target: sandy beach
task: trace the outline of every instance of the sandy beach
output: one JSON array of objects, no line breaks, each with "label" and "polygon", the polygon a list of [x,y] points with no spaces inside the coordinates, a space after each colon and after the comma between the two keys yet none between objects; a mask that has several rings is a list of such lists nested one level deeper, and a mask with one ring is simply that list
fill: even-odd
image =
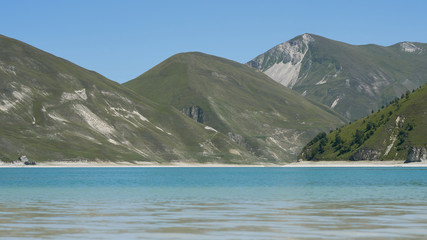
[{"label": "sandy beach", "polygon": [[279,167],[283,165],[268,164],[270,163],[260,164],[250,164],[252,165],[244,164],[234,164],[212,163],[200,163],[180,162],[168,163],[146,162],[137,162],[133,163],[129,162],[113,162],[95,161],[91,162],[87,161],[72,162],[60,161],[54,161],[50,162],[41,162],[34,165],[26,165],[20,162],[16,163],[8,163],[0,162],[0,168],[16,167],[35,168],[40,168],[71,167]]},{"label": "sandy beach", "polygon": [[366,167],[427,167],[427,163],[404,163],[404,160],[397,160],[393,161],[303,161],[284,164],[261,163],[257,164],[235,164],[213,163],[201,163],[179,162],[168,163],[144,162],[137,162],[133,163],[129,162],[113,162],[95,161],[91,162],[87,161],[75,161],[71,162],[63,161],[41,162],[36,165],[25,165],[21,162],[13,163],[8,163],[0,162],[0,168],[8,168],[12,167],[17,168],[23,167],[28,168],[40,168],[71,167],[293,167]]}]

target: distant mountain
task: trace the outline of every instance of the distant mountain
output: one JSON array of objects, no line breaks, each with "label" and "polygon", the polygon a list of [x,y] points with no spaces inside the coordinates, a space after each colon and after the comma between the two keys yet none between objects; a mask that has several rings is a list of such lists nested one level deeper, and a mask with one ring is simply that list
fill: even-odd
[{"label": "distant mountain", "polygon": [[[169,162],[174,160],[189,161],[235,161],[239,162],[251,160],[243,148],[229,140],[228,137],[193,121],[174,108],[157,104],[98,74],[16,40],[0,35],[0,161],[15,161],[21,155],[26,155],[30,161],[73,161],[84,160]],[[237,157],[233,152],[238,152],[242,155]]]},{"label": "distant mountain", "polygon": [[322,133],[317,136],[305,147],[299,157],[308,160],[407,160],[408,162],[427,161],[427,84],[410,94],[407,92],[401,99],[397,98],[391,102],[391,104],[377,112],[328,134]]},{"label": "distant mountain", "polygon": [[250,66],[264,73],[283,85],[289,87],[310,99],[323,103],[341,114],[350,120],[355,120],[365,116],[372,110],[376,110],[401,94],[427,83],[427,44],[420,43],[404,42],[387,47],[370,44],[358,46],[347,44],[311,34],[305,34],[276,46],[247,63]]},{"label": "distant mountain", "polygon": [[[210,129],[228,136],[232,142],[236,143],[257,158],[263,161],[276,162],[293,161],[305,143],[321,130],[333,129],[343,123],[340,116],[323,105],[312,102],[289,89],[277,83],[265,75],[245,65],[225,59],[201,53],[183,53],[171,57],[135,79],[123,84],[128,88],[145,97],[163,106],[172,106],[186,115]],[[231,152],[237,155],[242,154],[237,151]]]}]

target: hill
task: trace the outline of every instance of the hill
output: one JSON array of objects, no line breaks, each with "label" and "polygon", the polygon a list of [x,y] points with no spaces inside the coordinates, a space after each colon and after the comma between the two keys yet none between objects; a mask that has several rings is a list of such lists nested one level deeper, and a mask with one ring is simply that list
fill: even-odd
[{"label": "hill", "polygon": [[372,110],[376,111],[393,99],[400,96],[408,90],[412,90],[427,83],[427,44],[408,42],[403,42],[387,47],[370,44],[358,46],[332,40],[312,34],[305,34],[278,45],[248,62],[248,65],[264,73],[283,85],[289,87],[310,99],[321,102],[350,120],[356,120],[369,114]]},{"label": "hill", "polygon": [[201,53],[194,52],[174,55],[135,79],[123,84],[137,93],[163,106],[172,106],[196,121],[227,136],[255,157],[263,161],[276,162],[293,161],[304,144],[321,130],[327,130],[343,124],[341,117],[321,104],[315,104],[289,89],[277,83],[265,75],[243,64],[217,57]]},{"label": "hill", "polygon": [[[95,161],[132,161],[168,162],[175,161],[241,161],[246,155],[244,149],[231,141],[227,137],[191,120],[174,108],[157,104],[98,74],[16,40],[0,35],[0,122],[0,161],[15,161],[21,155],[26,155],[30,161],[78,161],[82,160]],[[241,156],[231,155],[230,151],[241,152]]]},{"label": "hill", "polygon": [[368,116],[334,131],[328,134],[322,132],[312,140],[309,144],[305,146],[299,158],[307,160],[407,160],[408,162],[417,161],[427,161],[427,85],[425,85],[412,93],[407,92],[406,94],[394,100],[386,107]]}]

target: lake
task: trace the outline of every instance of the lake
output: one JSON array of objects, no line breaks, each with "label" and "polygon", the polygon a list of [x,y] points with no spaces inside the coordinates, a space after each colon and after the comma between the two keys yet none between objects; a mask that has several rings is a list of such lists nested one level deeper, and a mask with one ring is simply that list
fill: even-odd
[{"label": "lake", "polygon": [[322,168],[283,168],[279,167],[263,168],[181,168],[157,167],[135,168],[0,168],[0,239],[320,239],[358,239],[400,239],[404,238],[427,239],[427,168],[420,167]]}]

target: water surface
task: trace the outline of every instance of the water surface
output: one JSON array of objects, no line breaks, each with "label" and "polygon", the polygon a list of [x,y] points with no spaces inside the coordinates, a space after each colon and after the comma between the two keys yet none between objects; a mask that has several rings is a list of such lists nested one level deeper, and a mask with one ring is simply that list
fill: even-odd
[{"label": "water surface", "polygon": [[420,239],[427,238],[427,168],[374,168],[8,168],[0,169],[0,238],[9,239],[222,239],[349,239],[391,239]]}]

